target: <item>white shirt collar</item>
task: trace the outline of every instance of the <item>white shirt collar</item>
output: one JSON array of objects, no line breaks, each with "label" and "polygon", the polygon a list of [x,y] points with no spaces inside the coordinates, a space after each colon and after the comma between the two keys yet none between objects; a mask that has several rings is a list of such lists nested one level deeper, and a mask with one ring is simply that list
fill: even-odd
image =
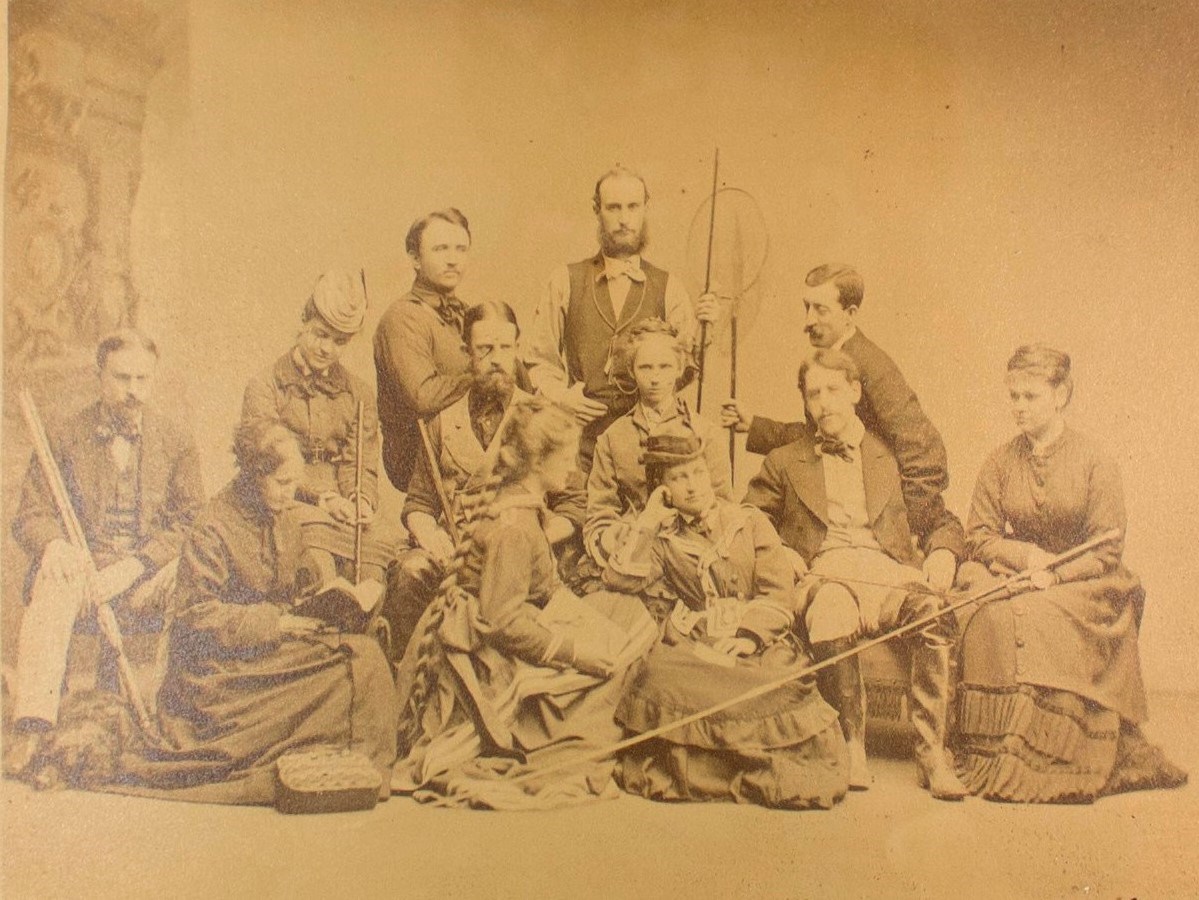
[{"label": "white shirt collar", "polygon": [[842,335],[829,349],[841,351],[848,340],[857,333],[856,325],[851,323],[847,329]]},{"label": "white shirt collar", "polygon": [[[856,449],[860,447],[865,434],[865,427],[859,418],[855,415],[848,424],[844,433],[835,440],[839,440],[852,449]],[[818,437],[826,437],[824,436],[818,431]]]}]

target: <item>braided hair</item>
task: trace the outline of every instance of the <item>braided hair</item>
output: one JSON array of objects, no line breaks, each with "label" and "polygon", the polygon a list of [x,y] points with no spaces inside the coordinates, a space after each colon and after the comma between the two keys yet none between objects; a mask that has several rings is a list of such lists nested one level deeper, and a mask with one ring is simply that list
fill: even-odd
[{"label": "braided hair", "polygon": [[456,549],[430,608],[415,651],[417,656],[410,696],[400,715],[398,731],[402,755],[411,749],[422,735],[424,714],[436,684],[436,663],[441,653],[438,633],[452,598],[466,593],[460,582],[468,560],[482,551],[479,541],[480,526],[497,518],[496,497],[502,488],[522,481],[551,454],[577,440],[578,427],[569,409],[539,395],[510,407],[501,433],[497,453],[487,459],[477,488],[459,495],[459,503],[465,519],[461,542]]}]

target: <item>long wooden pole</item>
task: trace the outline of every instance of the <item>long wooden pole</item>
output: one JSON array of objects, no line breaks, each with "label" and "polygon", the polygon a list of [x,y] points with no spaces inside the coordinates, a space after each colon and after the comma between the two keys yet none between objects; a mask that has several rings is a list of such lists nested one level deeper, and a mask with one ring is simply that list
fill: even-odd
[{"label": "long wooden pole", "polygon": [[[719,148],[715,148],[709,226],[704,287],[705,295],[710,291],[716,209],[716,202],[718,190],[719,156]],[[701,322],[698,355],[698,380],[696,402],[696,413],[702,411],[703,388],[705,369],[705,360],[708,322]]]},{"label": "long wooden pole", "polygon": [[[737,308],[738,300],[734,299],[731,309],[730,328],[731,337],[730,358],[730,397],[735,398],[737,393],[737,353],[738,349],[737,326]],[[730,482],[735,483],[736,447],[736,428],[729,428]]]},{"label": "long wooden pole", "polygon": [[[918,630],[940,618],[972,604],[986,602],[1031,576],[1032,569],[1012,575],[994,586],[971,595],[961,600],[842,652],[704,709],[582,756],[519,776],[514,781],[539,778],[588,762],[598,761],[665,734],[771,692],[792,682],[797,681],[888,641]],[[1112,529],[1052,558],[1041,568],[1052,569],[1080,556],[1101,545],[1120,538],[1121,532],[1117,529]]]},{"label": "long wooden pole", "polygon": [[356,416],[355,457],[355,485],[354,489],[355,505],[354,549],[354,582],[357,586],[361,582],[363,527],[362,521],[363,444],[364,410],[364,402],[360,399],[357,404]]},{"label": "long wooden pole", "polygon": [[[24,418],[34,444],[35,453],[70,544],[83,553],[93,573],[96,569],[83,529],[71,502],[60,471],[52,453],[47,435],[31,395],[27,389],[21,389],[19,400]],[[152,722],[134,676],[115,615],[109,601],[96,604],[97,625],[115,652],[119,676],[139,724],[148,733],[152,733]]]},{"label": "long wooden pole", "polygon": [[460,543],[460,536],[448,495],[440,470],[438,459],[433,447],[427,424],[424,420],[417,418],[417,424],[425,454],[425,461],[431,479],[434,485],[445,519],[446,529],[451,539],[456,546]]}]

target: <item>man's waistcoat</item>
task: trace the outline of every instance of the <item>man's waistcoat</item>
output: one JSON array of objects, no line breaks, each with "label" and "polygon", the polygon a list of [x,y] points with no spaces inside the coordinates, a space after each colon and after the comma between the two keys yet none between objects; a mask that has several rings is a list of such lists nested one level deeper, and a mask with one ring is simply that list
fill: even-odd
[{"label": "man's waistcoat", "polygon": [[570,296],[566,314],[564,335],[567,369],[572,382],[583,382],[586,395],[607,403],[611,409],[619,405],[620,392],[610,381],[606,370],[613,338],[626,330],[636,322],[648,318],[666,318],[665,297],[668,273],[641,259],[640,266],[646,277],[645,282],[632,282],[619,319],[615,315],[606,278],[597,278],[604,269],[603,256],[596,256],[568,266],[570,278]]}]

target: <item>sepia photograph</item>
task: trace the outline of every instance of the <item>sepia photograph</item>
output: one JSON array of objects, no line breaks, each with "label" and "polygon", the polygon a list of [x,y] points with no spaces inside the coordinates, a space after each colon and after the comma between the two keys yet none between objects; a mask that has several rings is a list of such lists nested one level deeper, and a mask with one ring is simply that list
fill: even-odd
[{"label": "sepia photograph", "polygon": [[1188,775],[1199,766],[1199,356],[1199,5],[1193,0],[342,0],[7,0],[0,459],[0,894],[7,898],[411,897],[416,898],[1182,898],[1199,894],[1199,803]]}]

